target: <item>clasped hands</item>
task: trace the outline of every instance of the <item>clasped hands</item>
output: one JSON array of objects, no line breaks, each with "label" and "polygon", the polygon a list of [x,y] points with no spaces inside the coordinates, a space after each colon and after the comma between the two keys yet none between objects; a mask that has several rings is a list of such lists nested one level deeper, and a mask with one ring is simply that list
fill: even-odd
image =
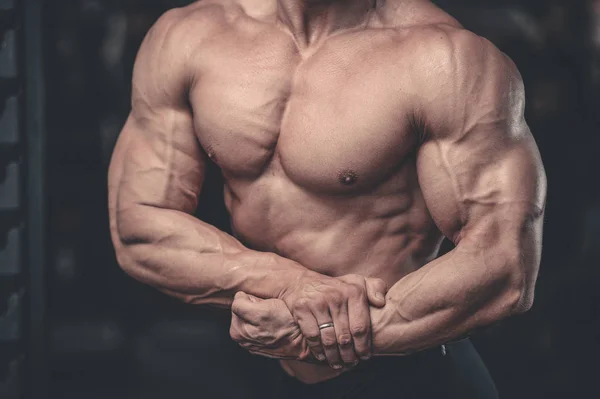
[{"label": "clasped hands", "polygon": [[335,278],[314,273],[306,275],[289,288],[278,298],[264,300],[242,292],[237,292],[232,305],[232,318],[230,333],[232,339],[251,353],[276,359],[293,360],[316,363],[328,363],[331,368],[338,370],[354,367],[361,359],[366,360],[371,357],[372,337],[370,306],[381,308],[385,305],[386,284],[381,280],[352,275]]}]

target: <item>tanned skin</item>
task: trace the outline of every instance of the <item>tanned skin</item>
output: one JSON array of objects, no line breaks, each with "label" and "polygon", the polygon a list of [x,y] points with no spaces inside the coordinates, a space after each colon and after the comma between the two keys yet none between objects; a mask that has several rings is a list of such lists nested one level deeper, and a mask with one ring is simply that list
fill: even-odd
[{"label": "tanned skin", "polygon": [[[469,32],[427,0],[351,1],[253,0],[206,0],[164,14],[148,34],[139,53],[134,72],[132,111],[115,148],[109,175],[111,231],[120,265],[132,276],[188,303],[232,308],[231,337],[253,353],[281,359],[284,369],[304,382],[312,383],[335,377],[371,355],[402,355],[435,346],[531,308],[540,259],[546,182],[540,155],[524,118],[524,88],[515,65],[488,41]],[[225,199],[235,238],[193,217],[208,162],[217,164],[225,179]],[[456,248],[438,259],[439,246],[444,236],[455,242]],[[333,321],[336,327],[319,330],[318,325]]]}]

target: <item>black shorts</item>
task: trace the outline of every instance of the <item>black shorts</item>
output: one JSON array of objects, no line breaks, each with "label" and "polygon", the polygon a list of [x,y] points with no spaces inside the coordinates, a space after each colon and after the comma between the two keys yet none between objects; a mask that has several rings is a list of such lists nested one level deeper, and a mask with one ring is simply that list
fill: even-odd
[{"label": "black shorts", "polygon": [[306,385],[287,375],[276,360],[252,355],[232,341],[229,335],[230,312],[210,311],[205,309],[185,308],[190,314],[188,320],[161,321],[144,333],[135,359],[137,378],[131,385],[133,397],[152,399],[176,398],[237,399],[360,399],[425,399],[436,398],[479,399],[498,398],[494,384],[482,360],[469,340],[446,346],[446,357],[438,348],[404,357],[384,357],[362,362],[354,369],[332,380],[312,385]]},{"label": "black shorts", "polygon": [[441,347],[405,357],[392,357],[376,358],[362,363],[354,369],[332,380],[312,385],[306,385],[291,377],[282,371],[277,375],[272,399],[343,399],[375,398],[423,399],[444,398],[471,399],[497,399],[498,394],[490,374],[469,339],[446,346],[446,355],[442,354]]}]

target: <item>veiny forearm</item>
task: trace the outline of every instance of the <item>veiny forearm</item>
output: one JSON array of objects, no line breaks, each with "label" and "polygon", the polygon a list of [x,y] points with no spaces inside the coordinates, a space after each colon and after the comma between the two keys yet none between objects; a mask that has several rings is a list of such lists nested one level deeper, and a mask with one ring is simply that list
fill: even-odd
[{"label": "veiny forearm", "polygon": [[385,309],[372,309],[374,350],[376,355],[401,355],[441,345],[512,315],[528,310],[532,303],[534,285],[537,274],[541,239],[538,226],[522,230],[522,236],[518,239],[509,235],[496,245],[475,245],[473,240],[466,239],[452,251],[404,278],[388,291]]},{"label": "veiny forearm", "polygon": [[275,298],[295,279],[309,270],[299,264],[271,253],[258,252],[248,249],[233,237],[183,212],[137,204],[126,208],[121,208],[115,216],[117,223],[113,223],[113,236],[119,261],[124,270],[133,277],[162,291],[183,300],[188,303],[209,305],[229,308],[236,292],[242,291],[261,298]]},{"label": "veiny forearm", "polygon": [[451,252],[403,279],[391,288],[386,298],[387,306],[383,310],[371,309],[374,327],[374,352],[379,355],[407,354],[445,343],[474,329],[497,320],[509,312],[514,299],[520,296],[518,292],[513,293],[506,291],[510,283],[508,276],[494,276],[476,275],[470,271],[465,273],[465,269],[473,266],[473,262]]}]

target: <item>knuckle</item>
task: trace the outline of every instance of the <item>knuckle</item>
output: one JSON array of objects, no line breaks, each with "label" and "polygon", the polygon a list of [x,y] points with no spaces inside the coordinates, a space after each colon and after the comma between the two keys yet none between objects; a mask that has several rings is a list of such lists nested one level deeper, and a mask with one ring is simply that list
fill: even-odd
[{"label": "knuckle", "polygon": [[328,293],[328,301],[332,303],[338,304],[344,301],[344,299],[345,295],[341,293],[342,292],[335,290],[337,291],[332,291]]},{"label": "knuckle", "polygon": [[354,336],[359,336],[361,337],[366,335],[368,330],[367,326],[363,324],[357,324],[351,327],[351,331]]},{"label": "knuckle", "polygon": [[329,307],[328,302],[324,299],[314,302],[313,307],[312,305],[312,310],[318,313],[327,313],[329,309]]},{"label": "knuckle", "polygon": [[352,338],[350,334],[342,334],[338,337],[338,341],[341,346],[349,346],[352,342]]},{"label": "knuckle", "polygon": [[330,349],[336,347],[337,347],[337,340],[336,342],[335,338],[329,337],[323,337],[321,340],[323,347]]},{"label": "knuckle", "polygon": [[292,310],[297,312],[298,311],[302,311],[306,310],[309,306],[310,302],[308,298],[304,297],[302,297],[295,301],[292,305]]}]

